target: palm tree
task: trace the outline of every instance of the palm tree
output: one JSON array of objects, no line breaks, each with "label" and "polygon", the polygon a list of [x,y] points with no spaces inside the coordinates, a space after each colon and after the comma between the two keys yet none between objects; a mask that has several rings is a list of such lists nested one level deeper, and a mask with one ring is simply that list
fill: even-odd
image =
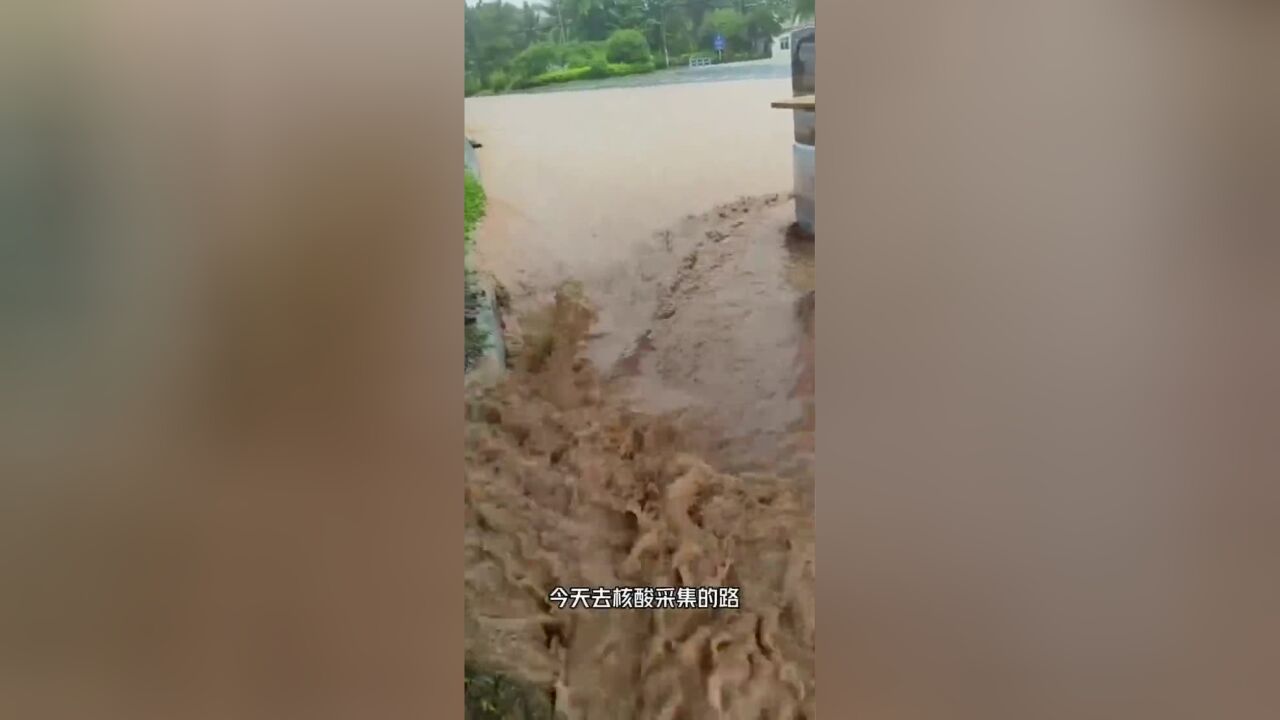
[{"label": "palm tree", "polygon": [[565,0],[567,14],[569,14],[572,22],[578,29],[577,34],[579,40],[590,40],[593,30],[598,31],[602,29],[596,21],[600,19],[597,13],[608,9],[606,0]]},{"label": "palm tree", "polygon": [[558,25],[559,33],[559,43],[563,45],[566,41],[566,34],[564,16],[565,4],[570,0],[547,0],[540,6],[546,11],[549,16],[554,16]]},{"label": "palm tree", "polygon": [[642,29],[646,23],[648,13],[647,0],[612,0],[607,3],[607,13],[611,29]]},{"label": "palm tree", "polygon": [[565,0],[566,5],[566,9],[570,12],[572,20],[579,22],[583,21],[594,11],[598,9],[604,9],[605,4],[604,0]]},{"label": "palm tree", "polygon": [[540,17],[537,9],[526,2],[523,4],[520,21],[520,30],[522,37],[522,44],[526,47],[537,42],[539,38],[540,28]]}]

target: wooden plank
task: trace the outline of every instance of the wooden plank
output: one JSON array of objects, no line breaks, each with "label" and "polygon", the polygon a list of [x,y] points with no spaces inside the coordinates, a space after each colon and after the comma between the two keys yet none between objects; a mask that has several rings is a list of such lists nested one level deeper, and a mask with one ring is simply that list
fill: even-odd
[{"label": "wooden plank", "polygon": [[804,110],[816,111],[816,95],[805,95],[786,99],[771,103],[771,107],[781,109]]}]

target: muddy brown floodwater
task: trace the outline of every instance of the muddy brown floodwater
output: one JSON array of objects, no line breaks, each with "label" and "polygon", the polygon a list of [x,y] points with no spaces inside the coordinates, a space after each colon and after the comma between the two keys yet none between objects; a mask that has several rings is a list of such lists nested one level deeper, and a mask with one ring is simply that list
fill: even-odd
[{"label": "muddy brown floodwater", "polygon": [[[477,233],[477,261],[509,291],[510,332],[521,348],[510,376],[494,389],[469,391],[467,458],[467,643],[469,660],[547,689],[565,718],[814,718],[813,418],[814,245],[788,232],[794,216],[791,198],[791,116],[768,105],[791,92],[788,81],[767,80],[468,99],[467,133],[478,141],[490,212]],[[548,604],[552,587],[713,586],[741,587],[741,610],[561,610]]]}]

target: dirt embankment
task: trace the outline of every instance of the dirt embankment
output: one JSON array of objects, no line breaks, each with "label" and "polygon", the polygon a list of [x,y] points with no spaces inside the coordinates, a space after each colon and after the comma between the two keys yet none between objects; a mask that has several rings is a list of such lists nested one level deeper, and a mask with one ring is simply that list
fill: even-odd
[{"label": "dirt embankment", "polygon": [[[729,475],[719,472],[698,456],[707,434],[682,425],[681,417],[644,416],[631,411],[581,354],[594,314],[578,296],[561,291],[551,314],[548,338],[540,341],[531,366],[515,370],[502,385],[467,398],[466,491],[466,628],[468,660],[544,688],[566,719],[815,718],[814,649],[814,540],[812,476]],[[736,610],[561,610],[547,602],[549,589],[556,587],[740,586],[742,607]]]},{"label": "dirt embankment", "polygon": [[655,272],[656,290],[638,342],[622,367],[613,368],[628,376],[629,399],[637,409],[656,411],[677,408],[702,416],[702,424],[715,428],[721,440],[708,460],[725,470],[785,472],[790,475],[811,473],[812,425],[807,415],[812,398],[813,338],[814,243],[790,230],[795,211],[786,196],[775,194],[740,199],[687,219],[659,235],[666,251],[666,272]]}]

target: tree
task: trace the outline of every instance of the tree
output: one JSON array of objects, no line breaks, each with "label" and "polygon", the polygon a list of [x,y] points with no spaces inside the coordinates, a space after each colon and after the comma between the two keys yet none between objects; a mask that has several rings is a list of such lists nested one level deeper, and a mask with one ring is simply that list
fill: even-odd
[{"label": "tree", "polygon": [[528,47],[512,60],[511,67],[519,78],[532,78],[545,72],[554,64],[558,63],[560,59],[559,49],[551,43],[538,43]]},{"label": "tree", "polygon": [[649,45],[644,35],[637,30],[623,29],[613,33],[608,40],[606,57],[609,62],[616,63],[647,63],[652,61]]},{"label": "tree", "polygon": [[540,39],[542,27],[541,20],[538,10],[525,1],[522,8],[520,18],[520,28],[522,44],[527,47],[535,43]]},{"label": "tree", "polygon": [[656,32],[656,45],[662,49],[665,67],[670,65],[670,56],[668,46],[667,32],[674,4],[674,0],[643,0],[642,4],[644,15],[644,21],[643,26],[651,33]]},{"label": "tree", "polygon": [[463,18],[470,20],[464,30],[471,41],[468,60],[474,59],[473,70],[481,78],[491,78],[494,72],[505,67],[523,48],[520,20],[520,9],[511,4],[497,2],[478,5]]},{"label": "tree", "polygon": [[606,12],[608,16],[608,22],[613,30],[624,29],[643,29],[648,15],[647,0],[609,0],[606,4]]},{"label": "tree", "polygon": [[796,19],[814,19],[816,14],[815,0],[794,0],[794,7],[793,14]]},{"label": "tree", "polygon": [[605,40],[607,23],[606,0],[565,0],[565,12],[572,20],[577,38],[581,40]]},{"label": "tree", "polygon": [[548,0],[541,5],[543,9],[549,16],[554,17],[556,26],[559,32],[558,41],[561,44],[567,43],[565,15],[566,17],[566,4],[571,0]]},{"label": "tree", "polygon": [[[724,35],[732,52],[757,51],[780,31],[778,20],[793,17],[798,0],[530,0],[526,1],[485,0],[465,9],[464,38],[467,94],[478,92],[486,79],[489,86],[518,85],[520,80],[541,74],[553,64],[564,64],[575,68],[597,66],[597,73],[606,73],[607,39],[622,30],[639,32],[647,49],[660,54],[662,64],[669,67],[672,56],[710,47],[715,33]],[[542,45],[554,44],[554,53]]]},{"label": "tree", "polygon": [[694,27],[702,27],[705,20],[710,13],[718,4],[713,0],[683,0],[684,10]]},{"label": "tree", "polygon": [[753,47],[753,52],[761,52],[769,45],[772,39],[782,31],[782,27],[770,9],[763,6],[757,6],[746,15],[746,34]]},{"label": "tree", "polygon": [[722,35],[730,49],[741,51],[746,50],[749,45],[746,19],[741,13],[731,9],[720,9],[708,14],[703,23],[700,34],[703,43],[709,45],[717,34]]},{"label": "tree", "polygon": [[473,8],[469,6],[465,6],[464,13],[464,65],[465,71],[468,75],[472,75],[476,74],[477,51],[475,33],[474,12]]}]

